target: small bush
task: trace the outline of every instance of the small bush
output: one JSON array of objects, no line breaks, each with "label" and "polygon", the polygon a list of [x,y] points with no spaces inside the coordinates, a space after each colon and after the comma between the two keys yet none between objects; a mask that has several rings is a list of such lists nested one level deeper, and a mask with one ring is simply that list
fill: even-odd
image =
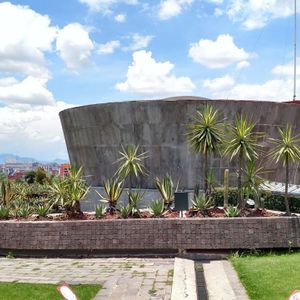
[{"label": "small bush", "polygon": [[156,200],[151,202],[149,208],[150,212],[155,216],[153,217],[161,217],[164,211],[164,202],[160,200]]},{"label": "small bush", "polygon": [[4,205],[0,205],[0,219],[8,219],[10,214],[10,209],[6,206]]},{"label": "small bush", "polygon": [[211,198],[206,199],[205,195],[204,195],[195,196],[195,197],[193,201],[192,200],[193,208],[201,212],[204,212],[212,206],[212,202]]},{"label": "small bush", "polygon": [[36,205],[35,211],[38,215],[38,216],[42,217],[46,217],[50,210],[50,205],[48,204],[41,204],[37,206]]},{"label": "small bush", "polygon": [[128,204],[125,206],[120,208],[120,213],[122,218],[126,219],[127,218],[131,215],[132,211],[132,206],[129,204]]},{"label": "small bush", "polygon": [[230,217],[238,217],[240,215],[240,211],[237,207],[230,205],[225,209],[225,216]]},{"label": "small bush", "polygon": [[27,218],[31,215],[31,207],[27,204],[23,204],[17,211],[17,215],[18,217]]}]

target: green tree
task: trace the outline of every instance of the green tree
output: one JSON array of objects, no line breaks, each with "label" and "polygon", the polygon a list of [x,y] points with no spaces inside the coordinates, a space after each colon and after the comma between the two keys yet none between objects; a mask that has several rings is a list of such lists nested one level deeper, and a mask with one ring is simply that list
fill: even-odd
[{"label": "green tree", "polygon": [[38,183],[43,185],[47,180],[47,174],[43,167],[39,167],[36,169],[35,176],[35,181]]},{"label": "green tree", "polygon": [[231,126],[231,130],[228,138],[225,142],[226,147],[223,155],[228,155],[231,160],[236,157],[238,158],[238,171],[237,169],[238,177],[238,204],[239,208],[244,208],[244,197],[242,185],[242,170],[245,162],[249,161],[253,161],[258,158],[258,150],[259,146],[257,142],[258,138],[263,136],[261,134],[254,132],[255,123],[247,120],[246,116],[242,115],[239,115],[235,117],[233,126]]},{"label": "green tree", "polygon": [[128,176],[128,187],[129,199],[129,203],[131,203],[130,196],[132,185],[132,181],[134,177],[137,178],[146,174],[146,170],[144,164],[144,160],[148,157],[146,152],[139,153],[139,146],[129,145],[128,145],[126,149],[122,146],[122,151],[119,152],[121,156],[121,157],[115,162],[119,164],[119,167],[115,175],[125,180]]},{"label": "green tree", "polygon": [[209,155],[214,154],[218,152],[219,148],[223,141],[223,137],[224,119],[221,119],[219,112],[213,106],[207,105],[201,110],[197,110],[193,123],[188,125],[188,141],[192,149],[197,153],[204,155],[204,172],[203,176],[204,180],[204,188],[206,196],[208,196],[208,180],[209,176],[208,157]]},{"label": "green tree", "polygon": [[295,162],[300,160],[300,150],[299,146],[300,140],[298,136],[294,136],[293,130],[291,125],[288,123],[284,129],[278,129],[279,134],[281,138],[275,139],[270,139],[271,143],[275,145],[271,150],[269,154],[272,157],[276,164],[281,161],[284,167],[285,166],[286,171],[285,178],[285,201],[286,211],[287,215],[291,215],[290,210],[288,196],[289,171],[289,166],[291,162]]}]

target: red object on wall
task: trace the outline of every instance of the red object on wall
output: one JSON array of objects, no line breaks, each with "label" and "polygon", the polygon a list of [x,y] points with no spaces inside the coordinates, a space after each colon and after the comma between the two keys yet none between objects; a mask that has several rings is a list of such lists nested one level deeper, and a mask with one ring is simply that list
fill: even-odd
[{"label": "red object on wall", "polygon": [[71,165],[69,164],[61,164],[59,170],[59,174],[63,179],[66,175],[67,177],[69,173],[70,168],[71,170]]}]

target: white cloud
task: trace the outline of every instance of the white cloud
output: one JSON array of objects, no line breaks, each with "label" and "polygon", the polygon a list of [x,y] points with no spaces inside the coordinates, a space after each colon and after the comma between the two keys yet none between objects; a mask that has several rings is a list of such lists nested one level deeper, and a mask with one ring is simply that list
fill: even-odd
[{"label": "white cloud", "polygon": [[177,77],[171,73],[174,68],[176,66],[168,61],[164,62],[158,62],[152,57],[152,53],[142,50],[133,53],[133,62],[128,68],[127,77],[126,81],[121,83],[116,84],[116,89],[122,92],[127,92],[150,97],[155,97],[165,95],[172,95],[191,93],[196,87],[189,77]]},{"label": "white cloud", "polygon": [[122,48],[126,51],[134,51],[142,49],[147,48],[150,43],[154,37],[155,36],[147,35],[143,36],[138,33],[134,33],[131,37],[132,38],[132,42],[130,46],[128,47],[126,47]]},{"label": "white cloud", "polygon": [[115,21],[120,23],[124,23],[126,20],[126,14],[122,13],[124,14],[119,14],[114,17]]},{"label": "white cloud", "polygon": [[103,44],[99,44],[97,49],[97,53],[101,55],[104,54],[110,54],[114,52],[115,50],[116,49],[120,47],[120,42],[117,40],[113,40]]},{"label": "white cloud", "polygon": [[57,31],[56,27],[50,26],[51,21],[48,16],[38,14],[27,6],[15,5],[8,2],[2,2],[0,6],[0,71],[7,72],[14,72],[28,75],[48,77],[48,71],[46,67],[46,63],[43,52],[52,50],[52,43],[55,39]]},{"label": "white cloud", "polygon": [[0,101],[1,101],[7,104],[20,104],[43,105],[53,105],[55,101],[53,96],[51,92],[47,88],[47,79],[43,78],[39,78],[28,76],[23,81],[19,81],[12,77],[4,78],[0,78]]},{"label": "white cloud", "polygon": [[194,0],[162,0],[159,7],[158,15],[161,20],[166,20],[176,16],[180,14],[184,8],[193,3]]},{"label": "white cloud", "polygon": [[52,106],[47,105],[35,107],[36,106],[19,106],[11,105],[13,106],[0,107],[0,133],[1,151],[4,152],[16,153],[24,156],[31,156],[39,158],[46,158],[50,159],[57,158],[67,158],[67,156],[63,134],[58,114],[62,110],[73,106],[62,102],[55,102]]},{"label": "white cloud", "polygon": [[224,15],[224,11],[221,9],[217,7],[216,9],[215,7],[214,14],[217,18],[218,17]]},{"label": "white cloud", "polygon": [[221,4],[225,1],[223,0],[207,0],[207,2],[219,5],[220,4]]},{"label": "white cloud", "polygon": [[128,5],[136,5],[139,3],[138,0],[79,0],[79,2],[84,4],[88,6],[89,10],[94,13],[98,12],[102,12],[104,14],[110,14],[112,11],[112,6],[115,4],[120,3],[124,3]]},{"label": "white cloud", "polygon": [[[287,17],[293,14],[293,9],[294,1],[280,0],[230,0],[229,6],[227,12],[228,16],[235,21],[241,22],[245,30],[250,30],[263,27],[272,19],[283,18]],[[298,12],[300,11],[300,7],[298,7]]]},{"label": "white cloud", "polygon": [[93,41],[90,39],[88,30],[79,23],[73,23],[69,24],[59,31],[56,42],[56,48],[69,69],[75,70],[86,65],[89,61],[89,58],[94,47]]},{"label": "white cloud", "polygon": [[228,91],[228,89],[233,87],[235,83],[234,79],[230,76],[229,75],[225,75],[225,76],[213,79],[208,79],[204,80],[203,85],[203,87],[208,89],[209,90],[214,93],[218,92],[218,96],[222,91]]},{"label": "white cloud", "polygon": [[[276,75],[283,76],[290,76],[292,79],[292,77],[294,73],[294,64],[295,63],[291,62],[287,64],[279,65],[275,66],[272,70],[272,73]],[[297,57],[296,68],[297,74],[299,77],[300,73],[300,57]]]},{"label": "white cloud", "polygon": [[232,36],[226,34],[222,34],[217,37],[216,41],[206,39],[202,39],[197,43],[191,44],[189,51],[189,55],[194,61],[203,65],[209,68],[224,68],[232,64],[240,61],[249,59],[252,55],[244,50],[243,48],[238,48],[235,44]]},{"label": "white cloud", "polygon": [[241,70],[249,67],[250,65],[251,64],[247,61],[243,60],[244,61],[239,61],[241,62],[237,63],[236,68],[237,70]]}]

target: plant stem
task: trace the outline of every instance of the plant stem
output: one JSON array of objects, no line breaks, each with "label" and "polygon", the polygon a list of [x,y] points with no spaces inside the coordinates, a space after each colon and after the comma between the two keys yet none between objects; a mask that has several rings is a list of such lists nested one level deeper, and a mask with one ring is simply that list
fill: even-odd
[{"label": "plant stem", "polygon": [[206,200],[208,197],[208,153],[206,148],[204,155],[204,188]]},{"label": "plant stem", "polygon": [[240,151],[239,156],[239,160],[238,177],[238,207],[241,209],[245,208],[244,207],[243,193],[242,188],[242,174],[243,156],[243,151]]},{"label": "plant stem", "polygon": [[289,161],[287,155],[285,158],[286,169],[286,173],[285,190],[285,200],[286,212],[289,217],[291,215],[290,210],[288,196],[288,191],[289,175]]}]

